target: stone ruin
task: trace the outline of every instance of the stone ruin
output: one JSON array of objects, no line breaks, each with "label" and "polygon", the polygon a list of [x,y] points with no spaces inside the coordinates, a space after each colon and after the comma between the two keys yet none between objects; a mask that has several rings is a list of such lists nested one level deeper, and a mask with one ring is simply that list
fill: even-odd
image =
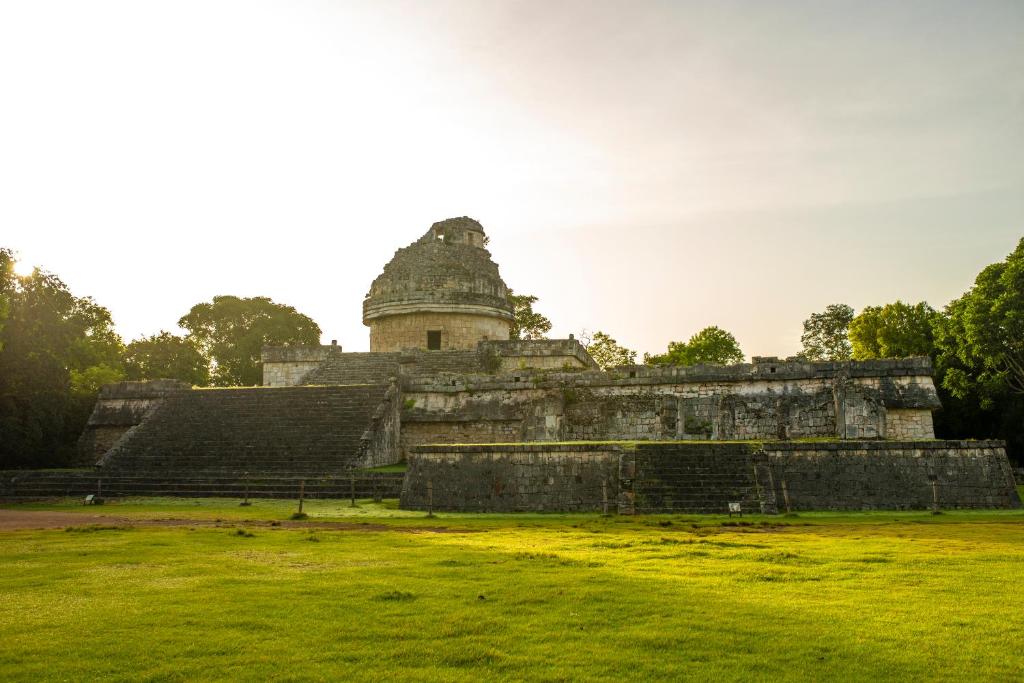
[{"label": "stone ruin", "polygon": [[[436,223],[417,241],[399,250],[372,284],[363,304],[363,321],[370,329],[370,353],[346,353],[338,345],[263,349],[263,388],[195,389],[165,380],[104,386],[81,442],[84,458],[107,472],[135,472],[155,476],[226,476],[246,472],[336,476],[360,468],[408,462],[402,496],[403,506],[460,509],[583,509],[723,511],[727,501],[776,512],[783,498],[801,509],[902,508],[931,504],[955,507],[1007,507],[1020,505],[1005,452],[1000,442],[935,442],[931,412],[940,407],[928,358],[835,362],[755,357],[751,363],[726,366],[625,366],[602,372],[578,340],[509,340],[513,312],[508,289],[486,248],[487,238],[479,222],[462,216]],[[610,441],[642,442],[638,446],[590,445]]]}]

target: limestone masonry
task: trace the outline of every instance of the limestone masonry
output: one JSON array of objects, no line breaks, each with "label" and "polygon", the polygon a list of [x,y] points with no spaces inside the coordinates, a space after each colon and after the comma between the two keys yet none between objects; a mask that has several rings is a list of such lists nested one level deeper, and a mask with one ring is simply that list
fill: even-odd
[{"label": "limestone masonry", "polygon": [[[407,462],[403,506],[490,510],[724,511],[730,501],[750,510],[948,507],[1007,507],[1019,504],[1005,453],[999,442],[935,442],[931,412],[940,407],[928,358],[843,362],[812,362],[764,357],[732,366],[625,366],[602,372],[578,340],[509,340],[513,316],[507,288],[490,256],[483,226],[466,216],[436,223],[417,241],[399,250],[372,284],[363,304],[363,321],[370,329],[370,353],[345,353],[338,345],[263,349],[263,388],[195,389],[167,380],[105,386],[81,442],[83,458],[110,471],[181,477],[193,474],[224,476],[240,472],[339,475],[352,469]],[[578,442],[643,441],[636,448]]]}]

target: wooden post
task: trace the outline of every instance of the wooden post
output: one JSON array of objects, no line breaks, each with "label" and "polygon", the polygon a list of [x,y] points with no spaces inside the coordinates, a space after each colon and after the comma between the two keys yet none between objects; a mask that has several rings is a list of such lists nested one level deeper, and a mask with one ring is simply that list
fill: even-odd
[{"label": "wooden post", "polygon": [[432,480],[428,480],[427,485],[427,489],[428,517],[433,517],[433,487]]},{"label": "wooden post", "polygon": [[932,483],[933,502],[933,512],[939,512],[940,508],[939,501],[939,494],[938,483],[937,479],[933,479],[931,483]]},{"label": "wooden post", "polygon": [[787,484],[784,477],[781,481],[781,485],[783,494],[786,511],[787,515],[791,513],[790,497],[789,496]]},{"label": "wooden post", "polygon": [[355,479],[354,475],[350,475],[350,489],[351,507],[356,507],[355,483]]},{"label": "wooden post", "polygon": [[305,479],[300,480],[299,493],[299,502],[298,513],[303,515],[304,490]]},{"label": "wooden post", "polygon": [[248,472],[243,473],[244,487],[244,499],[241,505],[244,506],[250,506],[249,495],[249,481]]},{"label": "wooden post", "polygon": [[602,482],[602,507],[603,513],[606,517],[609,513],[608,502],[608,483],[606,478]]}]

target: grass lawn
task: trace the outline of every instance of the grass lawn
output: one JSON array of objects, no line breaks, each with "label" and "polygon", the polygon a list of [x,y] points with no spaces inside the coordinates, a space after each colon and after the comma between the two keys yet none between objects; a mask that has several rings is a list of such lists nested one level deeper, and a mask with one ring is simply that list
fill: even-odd
[{"label": "grass lawn", "polygon": [[[47,510],[81,514],[82,523],[56,530],[0,532],[0,680],[85,679],[492,680],[811,679],[1012,680],[1024,675],[1024,511],[923,513],[803,514],[797,517],[603,517],[596,515],[498,515],[442,514],[432,519],[385,504],[307,501],[305,526],[271,526],[294,512],[295,502],[257,500],[247,509],[233,501],[146,499],[87,508],[72,502],[13,506],[17,510]],[[153,524],[170,518],[191,520],[174,527]],[[351,524],[319,530],[330,521]]]}]

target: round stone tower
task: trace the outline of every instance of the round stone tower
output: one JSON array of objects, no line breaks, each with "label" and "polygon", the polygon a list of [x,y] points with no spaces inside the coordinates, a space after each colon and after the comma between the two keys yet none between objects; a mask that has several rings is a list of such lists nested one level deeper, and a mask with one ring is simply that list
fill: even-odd
[{"label": "round stone tower", "polygon": [[409,246],[399,250],[372,284],[363,304],[363,323],[370,327],[370,351],[375,352],[397,351],[409,348],[433,350],[475,349],[480,340],[508,340],[513,316],[513,309],[508,297],[509,291],[485,247],[486,239],[482,225],[468,216],[436,222],[425,235]]}]

